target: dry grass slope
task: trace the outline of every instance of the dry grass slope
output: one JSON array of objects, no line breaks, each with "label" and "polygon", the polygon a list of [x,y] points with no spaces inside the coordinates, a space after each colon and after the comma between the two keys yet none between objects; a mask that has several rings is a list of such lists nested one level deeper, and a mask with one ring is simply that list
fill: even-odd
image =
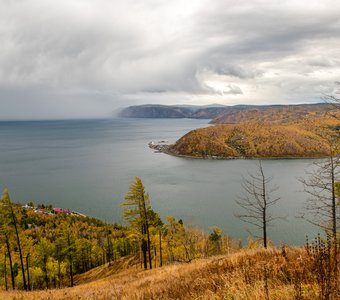
[{"label": "dry grass slope", "polygon": [[0,292],[0,299],[121,299],[238,299],[242,300],[266,299],[267,292],[271,299],[318,299],[320,291],[315,282],[315,270],[306,250],[301,248],[271,248],[267,250],[244,250],[228,256],[222,256],[197,260],[187,264],[178,264],[147,271],[132,269],[122,271],[109,277],[70,288],[57,290],[30,292]]}]

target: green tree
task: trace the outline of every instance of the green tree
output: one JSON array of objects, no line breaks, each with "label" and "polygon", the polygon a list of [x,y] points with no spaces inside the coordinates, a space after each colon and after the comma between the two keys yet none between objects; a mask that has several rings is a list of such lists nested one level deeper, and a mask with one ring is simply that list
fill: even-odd
[{"label": "green tree", "polygon": [[222,231],[219,227],[215,226],[214,226],[210,228],[212,231],[212,232],[209,236],[209,241],[212,247],[212,254],[220,254],[222,249]]},{"label": "green tree", "polygon": [[121,204],[124,208],[124,216],[125,220],[129,222],[131,226],[139,231],[141,240],[141,245],[143,254],[143,258],[144,268],[147,269],[147,253],[148,255],[149,264],[150,270],[152,267],[151,250],[150,243],[149,222],[148,218],[149,216],[149,212],[151,208],[149,196],[146,192],[142,181],[139,177],[135,177],[134,181],[131,183],[129,191],[125,194],[125,201]]}]

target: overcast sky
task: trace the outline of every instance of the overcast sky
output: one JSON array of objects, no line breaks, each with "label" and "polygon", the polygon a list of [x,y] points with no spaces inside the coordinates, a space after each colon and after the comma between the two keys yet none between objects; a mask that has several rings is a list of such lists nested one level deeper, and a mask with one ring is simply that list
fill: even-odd
[{"label": "overcast sky", "polygon": [[123,0],[0,0],[0,119],[47,119],[109,116],[117,108],[135,104],[155,103],[168,104],[260,104],[320,102],[323,94],[330,94],[334,92],[336,81],[340,81],[340,0],[303,1],[267,0],[260,1],[204,0],[185,1],[181,0]]}]

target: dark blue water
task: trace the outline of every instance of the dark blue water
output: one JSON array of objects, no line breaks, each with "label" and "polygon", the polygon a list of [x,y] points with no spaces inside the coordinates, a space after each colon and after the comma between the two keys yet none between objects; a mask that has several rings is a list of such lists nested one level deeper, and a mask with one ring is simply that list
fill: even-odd
[{"label": "dark blue water", "polygon": [[[167,140],[173,142],[185,133],[194,128],[207,126],[207,120],[136,119],[112,119],[105,120],[49,121],[27,122],[0,122],[0,188],[8,187],[14,201],[24,203],[29,201],[67,208],[109,221],[122,222],[120,205],[135,175],[141,177],[150,195],[153,208],[163,216],[172,215],[194,225],[200,226],[207,230],[214,225],[221,227],[226,233],[245,241],[249,235],[247,229],[253,230],[251,226],[247,225],[233,215],[239,210],[234,200],[242,193],[241,176],[255,171],[257,162],[252,160],[232,160],[228,161],[214,160],[184,159],[154,152],[146,145],[151,141]],[[278,221],[269,230],[270,238],[276,243],[304,244],[306,234],[312,236],[316,230],[303,220],[295,218],[306,200],[306,195],[301,192],[302,187],[297,178],[305,176],[305,170],[310,168],[311,160],[267,160],[262,163],[266,174],[274,177],[273,183],[280,186],[277,194],[282,198],[272,213],[286,218]]]}]

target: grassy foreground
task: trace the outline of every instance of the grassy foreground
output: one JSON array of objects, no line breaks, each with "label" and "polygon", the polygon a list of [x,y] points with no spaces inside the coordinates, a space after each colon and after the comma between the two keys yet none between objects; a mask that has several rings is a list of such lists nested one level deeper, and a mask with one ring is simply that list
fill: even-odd
[{"label": "grassy foreground", "polygon": [[[93,274],[85,274],[78,278],[78,286],[64,289],[32,292],[0,292],[0,299],[134,299],[321,299],[321,291],[326,286],[318,278],[318,274],[322,275],[322,263],[302,248],[287,248],[276,248],[252,250],[242,250],[234,254],[196,260],[189,263],[171,265],[146,271],[133,267],[120,271],[114,266],[110,267],[106,265],[90,271]],[[331,299],[339,299],[334,292]],[[113,268],[116,273],[110,276]],[[340,282],[337,276],[335,284]],[[94,279],[94,281],[82,283]]]}]

